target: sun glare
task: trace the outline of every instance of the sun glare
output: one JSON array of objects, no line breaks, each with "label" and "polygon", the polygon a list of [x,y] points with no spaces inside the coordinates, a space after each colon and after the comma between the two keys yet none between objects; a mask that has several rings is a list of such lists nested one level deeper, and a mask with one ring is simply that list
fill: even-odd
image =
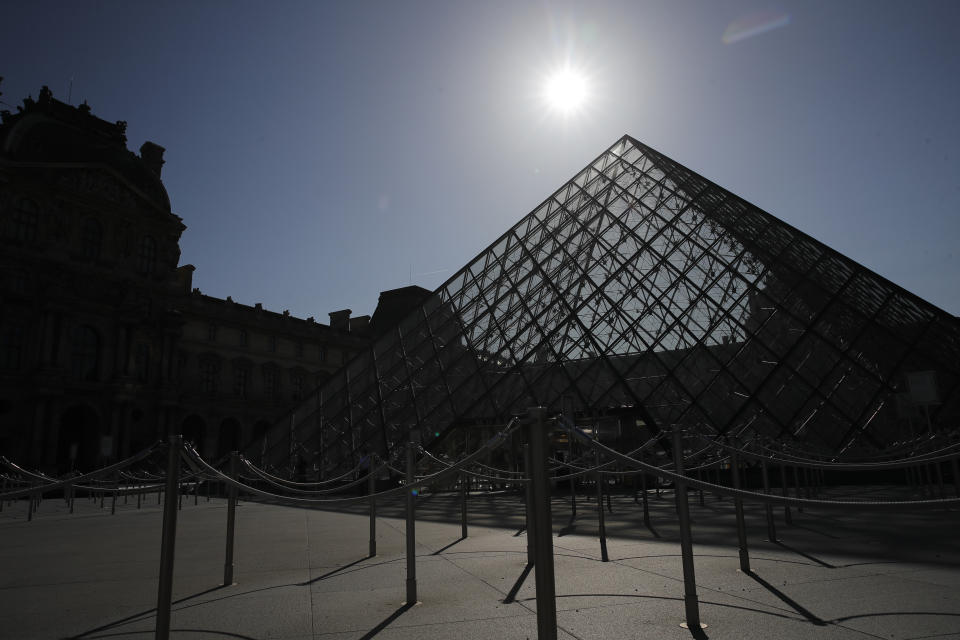
[{"label": "sun glare", "polygon": [[564,68],[555,72],[546,79],[543,90],[543,96],[546,103],[549,108],[564,115],[569,115],[577,111],[585,102],[588,96],[589,89],[586,77],[578,71],[568,68]]}]

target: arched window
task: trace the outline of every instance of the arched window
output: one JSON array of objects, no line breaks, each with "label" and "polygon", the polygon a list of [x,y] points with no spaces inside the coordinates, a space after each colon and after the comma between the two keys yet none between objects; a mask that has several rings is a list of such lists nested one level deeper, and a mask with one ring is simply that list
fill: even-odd
[{"label": "arched window", "polygon": [[22,242],[36,242],[39,220],[38,205],[32,200],[23,198],[18,201],[13,218],[12,236],[14,240]]},{"label": "arched window", "polygon": [[156,260],[157,252],[156,241],[150,236],[143,236],[141,239],[138,266],[139,272],[144,275],[149,275],[153,274],[156,268]]},{"label": "arched window", "polygon": [[84,259],[91,260],[97,260],[100,256],[102,240],[102,231],[101,226],[97,220],[91,217],[84,220],[81,230],[81,254]]},{"label": "arched window", "polygon": [[100,342],[97,332],[90,326],[83,325],[75,328],[73,334],[71,354],[71,371],[74,377],[81,380],[96,380],[98,371]]}]

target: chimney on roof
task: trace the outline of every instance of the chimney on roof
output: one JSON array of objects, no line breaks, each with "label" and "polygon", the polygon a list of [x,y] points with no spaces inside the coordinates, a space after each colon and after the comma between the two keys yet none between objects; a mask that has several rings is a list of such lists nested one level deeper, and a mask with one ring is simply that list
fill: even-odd
[{"label": "chimney on roof", "polygon": [[353,310],[349,309],[346,309],[329,313],[330,321],[330,328],[350,332],[350,316]]},{"label": "chimney on roof", "polygon": [[149,169],[155,173],[160,178],[162,167],[165,162],[163,158],[165,148],[147,140],[140,148],[140,157]]}]

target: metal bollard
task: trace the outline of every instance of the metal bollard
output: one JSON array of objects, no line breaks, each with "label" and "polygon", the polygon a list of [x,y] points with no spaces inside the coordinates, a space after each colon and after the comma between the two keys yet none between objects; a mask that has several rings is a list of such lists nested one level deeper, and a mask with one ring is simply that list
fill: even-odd
[{"label": "metal bollard", "polygon": [[[767,526],[768,540],[771,542],[777,542],[775,521],[773,514],[773,508],[771,503],[764,504]],[[764,458],[761,462],[762,477],[764,489],[764,493],[769,495],[771,493],[767,462]]]},{"label": "metal bollard", "polygon": [[74,498],[75,488],[72,483],[67,486],[67,491],[69,495],[68,501],[69,513],[72,514],[74,513]]},{"label": "metal bollard", "polygon": [[[603,504],[603,481],[602,472],[598,469],[596,473],[597,501],[598,527],[602,561],[609,562],[605,529],[605,522]],[[600,462],[599,450],[595,450],[595,466],[599,466]]]},{"label": "metal bollard", "polygon": [[28,514],[27,518],[28,522],[32,521],[34,512],[34,504],[35,498],[32,493],[28,495]]},{"label": "metal bollard", "polygon": [[376,477],[378,469],[374,469],[374,460],[371,454],[370,463],[370,470],[368,482],[369,506],[369,546],[368,553],[369,557],[373,557],[377,555],[376,535]]},{"label": "metal bollard", "polygon": [[[746,533],[742,498],[738,496],[734,496],[738,542],[740,568],[745,574],[750,572],[749,554]],[[730,453],[731,461],[732,482],[734,490],[740,490],[741,486],[739,459],[738,453],[736,449],[731,447]],[[734,448],[738,444],[734,443]]]},{"label": "metal bollard", "polygon": [[[695,631],[702,629],[699,614],[699,606],[696,588],[689,509],[686,491],[686,482],[678,481],[679,492],[677,498],[681,540],[682,561],[684,578],[686,624],[690,630]],[[673,426],[673,453],[676,473],[682,477],[684,473],[682,450],[682,436],[679,424]]]},{"label": "metal bollard", "polygon": [[[557,628],[554,569],[552,539],[552,527],[549,478],[545,462],[547,457],[547,437],[544,407],[529,408],[530,467],[529,472],[534,507],[533,513],[535,541],[534,545],[538,640],[557,640]],[[601,512],[603,505],[598,505]]]},{"label": "metal bollard", "polygon": [[182,437],[177,435],[169,437],[168,465],[166,483],[167,496],[164,505],[161,550],[160,571],[158,589],[157,617],[155,632],[156,640],[169,640],[175,543],[177,512],[175,494],[179,479],[180,455],[182,448]]},{"label": "metal bollard", "polygon": [[[577,515],[576,492],[576,478],[569,478],[570,488],[571,510],[571,521],[575,520]],[[572,474],[574,470],[570,469],[570,474]]]},{"label": "metal bollard", "polygon": [[467,504],[467,493],[466,489],[467,485],[467,478],[466,474],[462,473],[460,474],[461,480],[460,492],[461,508],[461,534],[462,538],[468,538]]},{"label": "metal bollard", "polygon": [[960,498],[960,473],[958,473],[958,464],[956,458],[951,458],[950,462],[951,464],[951,472],[954,485],[955,489],[956,496]]},{"label": "metal bollard", "polygon": [[[793,471],[794,485],[795,492],[795,496],[799,499],[801,498],[801,484],[800,484],[798,468],[796,466],[792,467]],[[798,513],[803,513],[803,507],[798,504],[797,509]]]},{"label": "metal bollard", "polygon": [[523,450],[524,462],[527,481],[525,485],[525,512],[528,566],[533,566],[535,562],[534,544],[535,542],[535,529],[533,495],[533,486],[531,472],[531,468],[530,449],[529,444],[523,444]]},{"label": "metal bollard", "polygon": [[[788,497],[788,486],[785,467],[782,463],[780,466],[782,495],[784,497]],[[790,506],[785,504],[784,507],[784,518],[787,525],[792,525],[792,515]]]},{"label": "metal bollard", "polygon": [[[704,494],[705,492],[702,486],[699,489],[699,505],[704,507],[705,501]],[[696,471],[696,480],[702,480],[702,473],[700,468],[698,467]]]},{"label": "metal bollard", "polygon": [[117,496],[119,489],[119,474],[115,472],[114,479],[114,486],[112,494],[111,507],[111,515],[115,515],[116,511]]},{"label": "metal bollard", "polygon": [[137,510],[141,509],[142,497],[142,492],[143,494],[142,488],[143,484],[138,482],[137,493]]},{"label": "metal bollard", "polygon": [[611,496],[612,492],[610,488],[605,483],[605,492],[607,505],[607,509],[609,513],[613,513],[612,508],[612,500]]},{"label": "metal bollard", "polygon": [[[230,485],[228,491],[228,500],[225,557],[223,586],[228,586],[234,584],[234,551],[235,529],[235,519],[238,491],[235,486]],[[231,479],[236,480],[238,475],[239,454],[236,450],[231,453],[230,468],[230,475]]]},{"label": "metal bollard", "polygon": [[645,526],[649,527],[650,525],[649,503],[647,489],[647,476],[646,472],[641,473],[642,488],[641,486],[642,494],[643,522]]},{"label": "metal bollard", "polygon": [[414,436],[417,432],[411,429],[410,438],[406,450],[406,484],[407,488],[406,533],[406,563],[407,567],[406,590],[406,605],[411,606],[417,603],[416,565],[415,552],[415,497],[414,493],[415,477],[415,451]]}]

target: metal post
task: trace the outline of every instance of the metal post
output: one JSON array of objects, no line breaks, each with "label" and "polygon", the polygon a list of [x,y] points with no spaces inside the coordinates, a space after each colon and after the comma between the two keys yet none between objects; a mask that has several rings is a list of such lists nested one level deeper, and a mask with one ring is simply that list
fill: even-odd
[{"label": "metal post", "polygon": [[407,489],[406,496],[406,561],[407,567],[406,590],[406,605],[411,606],[417,603],[415,544],[415,451],[414,436],[417,432],[411,429],[410,438],[406,450],[406,485]]},{"label": "metal post", "polygon": [[[608,512],[612,514],[612,500],[611,496],[612,492],[609,486],[606,486],[606,483],[604,479],[605,487],[605,491],[607,507]],[[614,480],[614,484],[616,484],[616,480]]]},{"label": "metal post", "polygon": [[524,461],[527,480],[525,488],[526,507],[525,511],[526,521],[527,552],[528,566],[533,566],[536,559],[534,550],[535,538],[535,528],[536,524],[534,516],[533,487],[531,469],[530,444],[524,444],[523,449]]},{"label": "metal post", "polygon": [[950,462],[951,464],[951,469],[952,477],[955,488],[956,497],[960,497],[960,473],[958,473],[958,464],[956,458],[951,458]]},{"label": "metal post", "polygon": [[[765,503],[765,511],[767,526],[768,540],[771,542],[777,542],[775,521],[773,514],[773,508],[771,503]],[[764,458],[761,462],[762,477],[765,495],[771,493],[767,463]]]},{"label": "metal post", "polygon": [[[142,498],[143,490],[143,485],[138,480],[137,487],[137,510],[141,509]],[[71,510],[72,508],[72,500],[71,502]]]},{"label": "metal post", "polygon": [[[801,498],[801,484],[800,484],[798,468],[796,466],[792,466],[793,472],[794,483],[795,495],[798,499]],[[803,507],[798,504],[797,509],[798,513],[803,513]]]},{"label": "metal post", "polygon": [[374,468],[374,459],[371,454],[368,481],[369,509],[369,548],[368,553],[369,557],[373,557],[377,555],[376,535],[376,478],[379,468]]},{"label": "metal post", "polygon": [[[738,540],[740,569],[745,573],[750,573],[749,553],[747,543],[743,506],[743,501],[741,497],[735,495],[734,500]],[[738,451],[736,449],[738,443],[734,442],[734,448],[730,449],[732,480],[733,488],[738,491],[741,487],[741,481]]]},{"label": "metal post", "polygon": [[[677,496],[681,543],[682,560],[684,579],[686,624],[691,631],[701,630],[698,597],[697,597],[688,501],[685,489],[687,484],[683,481],[677,481],[679,491]],[[684,473],[682,450],[682,436],[679,424],[673,426],[673,452],[676,473],[682,477]]]},{"label": "metal post", "polygon": [[944,486],[941,465],[940,461],[933,463],[937,480],[938,486],[939,496],[941,499],[945,497]]},{"label": "metal post", "polygon": [[116,510],[117,496],[119,488],[119,472],[114,473],[114,486],[112,494],[111,507],[111,515],[115,515]]},{"label": "metal post", "polygon": [[[72,514],[74,513],[74,498],[75,488],[72,483],[66,488],[69,494],[68,507],[69,505],[69,513]],[[0,501],[0,504],[2,504],[2,501]]]},{"label": "metal post", "polygon": [[[699,502],[700,506],[704,506],[705,502],[704,501],[704,488],[701,486],[699,489]],[[697,480],[702,480],[702,473],[700,468],[698,467],[696,471],[696,476]]]},{"label": "metal post", "polygon": [[173,572],[176,531],[177,509],[175,494],[179,479],[180,455],[182,447],[182,437],[177,435],[169,437],[168,456],[168,465],[166,483],[166,499],[164,504],[161,549],[160,571],[158,589],[157,617],[155,631],[156,640],[169,640]]},{"label": "metal post", "polygon": [[[785,467],[782,463],[780,466],[782,495],[784,497],[788,497],[788,486]],[[792,525],[792,517],[790,505],[784,504],[784,518],[787,525]]]},{"label": "metal post", "polygon": [[[228,499],[225,556],[223,587],[234,584],[234,556],[235,522],[236,508],[238,496],[238,490],[234,485],[230,485],[228,491]],[[239,452],[235,451],[231,452],[230,467],[230,475],[231,479],[236,480],[238,475],[239,459]]]},{"label": "metal post", "polygon": [[530,472],[534,507],[535,533],[535,567],[538,640],[557,640],[557,630],[554,569],[552,541],[552,527],[549,478],[546,467],[547,449],[547,437],[545,419],[545,408],[536,407],[529,410],[529,430],[531,467]]},{"label": "metal post", "polygon": [[32,521],[34,512],[34,506],[35,498],[32,493],[28,495],[28,522]]},{"label": "metal post", "polygon": [[[571,522],[576,519],[577,514],[576,495],[576,478],[573,477],[569,478],[570,486],[571,507],[572,511],[571,516]],[[568,433],[569,451],[569,460],[572,465],[574,458],[574,436],[572,433]],[[572,468],[568,470],[568,475],[572,475],[574,471]],[[572,418],[570,422],[571,426],[573,423]]]},{"label": "metal post", "polygon": [[644,525],[648,527],[650,526],[650,520],[649,505],[647,489],[647,475],[645,471],[641,474],[642,488],[641,486],[642,494],[643,520]]},{"label": "metal post", "polygon": [[[597,469],[596,474],[597,503],[598,525],[602,562],[609,562],[606,539],[605,526],[605,521],[603,505],[603,478],[601,470]],[[595,466],[599,467],[600,463],[600,459],[599,450],[595,450]]]},{"label": "metal post", "polygon": [[460,474],[461,480],[460,492],[461,506],[461,534],[462,538],[468,538],[467,504],[467,495],[466,488],[467,478],[466,474],[462,473]]}]

